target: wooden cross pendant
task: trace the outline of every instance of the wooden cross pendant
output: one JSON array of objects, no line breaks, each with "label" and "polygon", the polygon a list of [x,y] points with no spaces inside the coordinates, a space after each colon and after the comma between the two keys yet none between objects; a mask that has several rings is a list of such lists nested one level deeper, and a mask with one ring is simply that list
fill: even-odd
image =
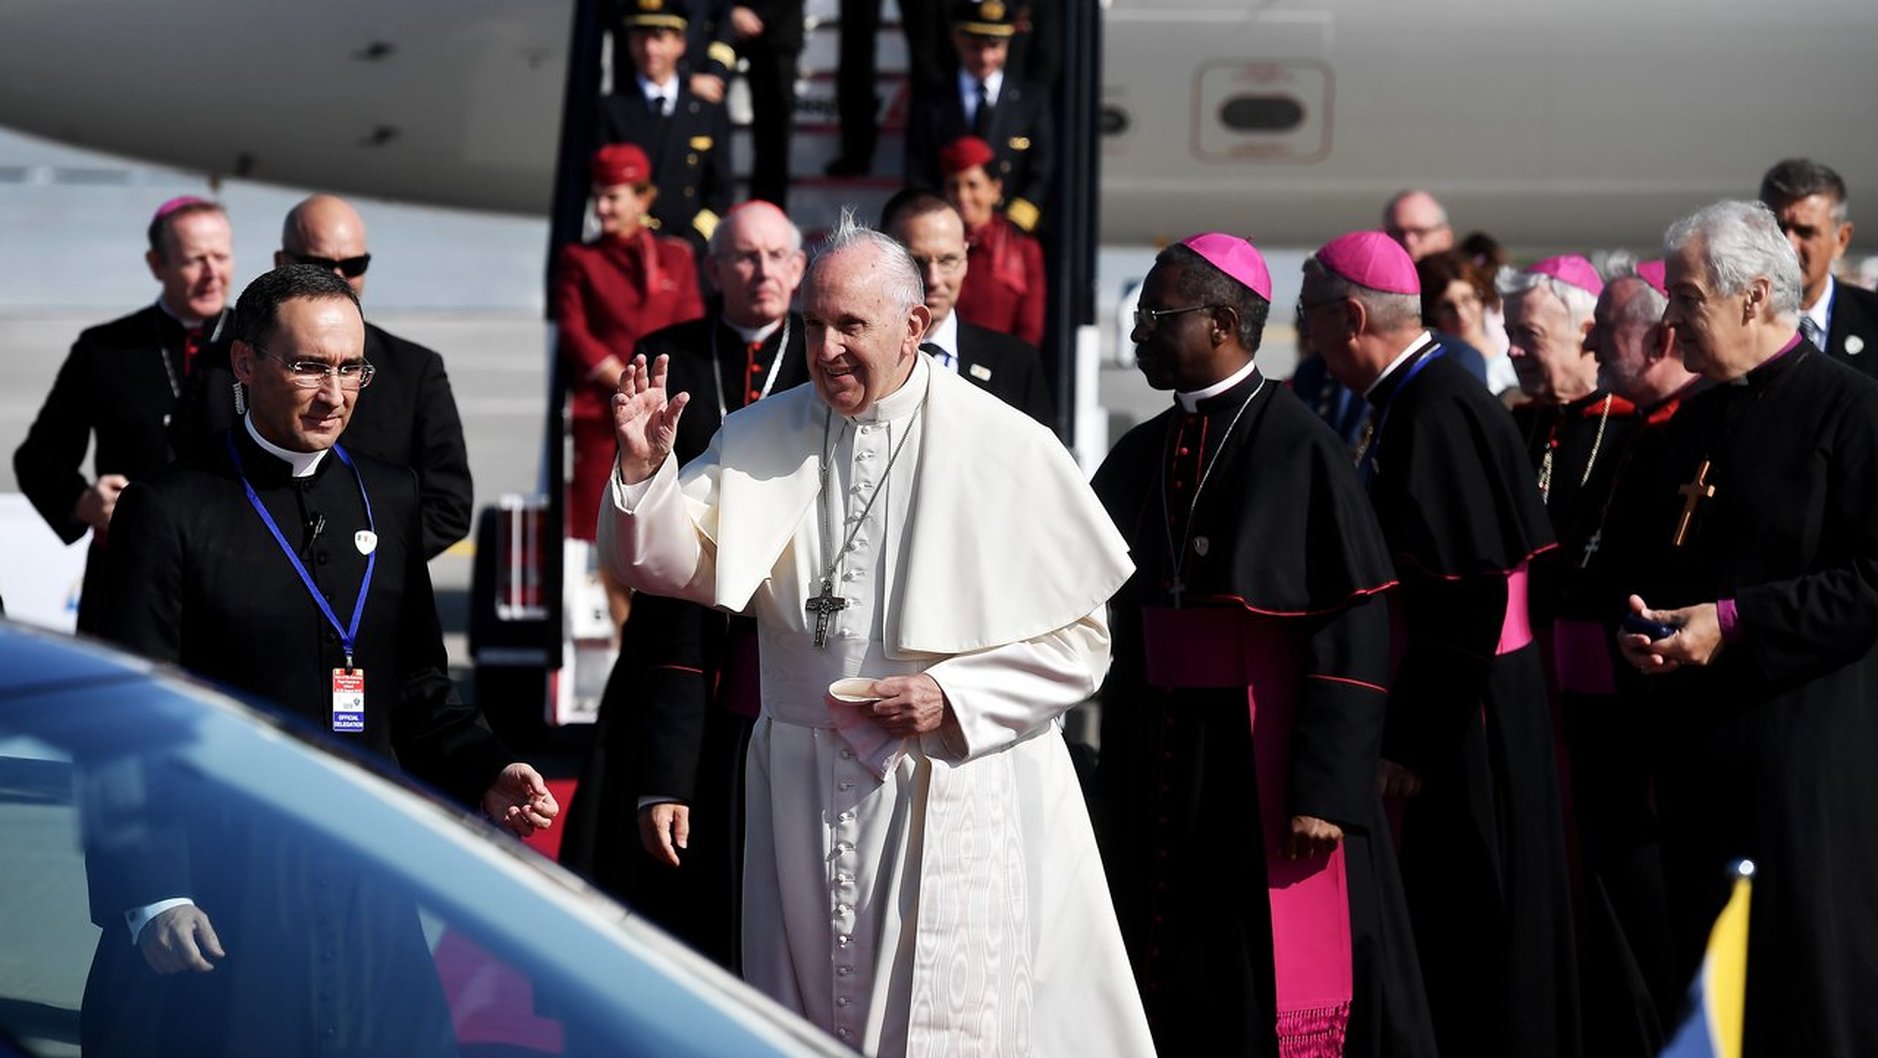
[{"label": "wooden cross pendant", "polygon": [[1673,546],[1679,547],[1683,546],[1697,505],[1701,500],[1714,497],[1716,491],[1716,487],[1706,481],[1706,476],[1711,461],[1704,459],[1693,479],[1679,487],[1677,491],[1686,499],[1673,540]]},{"label": "wooden cross pendant", "polygon": [[804,610],[815,615],[814,646],[825,649],[829,622],[834,613],[845,608],[848,601],[833,594],[832,579],[823,579],[820,594],[806,601]]}]

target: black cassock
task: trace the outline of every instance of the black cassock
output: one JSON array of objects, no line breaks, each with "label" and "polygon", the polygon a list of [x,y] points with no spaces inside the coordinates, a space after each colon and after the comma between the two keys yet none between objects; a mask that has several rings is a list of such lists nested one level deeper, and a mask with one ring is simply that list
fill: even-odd
[{"label": "black cassock", "polygon": [[[754,619],[718,613],[697,604],[639,593],[622,631],[620,653],[603,694],[594,744],[582,768],[562,845],[560,860],[728,969],[739,966],[745,756],[759,705]],[[715,304],[705,318],[662,329],[641,339],[637,350],[649,359],[669,355],[668,389],[691,395],[679,425],[673,453],[682,463],[702,454],[721,423],[720,406],[731,411],[807,381],[804,328],[798,314],[752,349],[721,318],[721,305]],[[690,838],[677,869],[653,860],[640,844],[636,810],[641,797],[681,800],[690,806]]]},{"label": "black cassock", "polygon": [[[1275,970],[1269,905],[1265,831],[1248,694],[1264,706],[1274,695],[1294,701],[1281,819],[1300,813],[1330,820],[1344,828],[1354,977],[1347,1054],[1433,1055],[1434,1045],[1405,906],[1375,782],[1389,660],[1387,608],[1378,595],[1394,580],[1382,539],[1339,439],[1290,392],[1254,373],[1231,390],[1200,402],[1197,415],[1175,407],[1125,435],[1096,474],[1095,489],[1130,544],[1137,571],[1110,605],[1115,660],[1105,685],[1096,817],[1118,915],[1159,1049],[1166,1054],[1276,1055]],[[1183,614],[1244,622],[1242,635],[1263,645],[1240,686],[1173,687],[1157,674],[1147,626],[1177,605]]]},{"label": "black cassock", "polygon": [[[410,897],[394,880],[362,872],[308,831],[284,825],[263,808],[238,812],[203,799],[194,779],[159,762],[141,769],[110,761],[81,771],[87,818],[87,869],[94,921],[103,929],[81,1016],[86,1054],[452,1054],[455,1048],[443,994]],[[122,646],[263,699],[298,721],[331,730],[333,670],[346,664],[338,637],[244,495],[225,446],[176,463],[126,490],[117,508],[107,570],[112,593],[105,633]],[[353,661],[365,674],[364,732],[331,735],[473,804],[512,758],[451,689],[422,544],[417,482],[411,471],[353,455],[374,515],[376,562]],[[352,612],[368,561],[355,534],[367,526],[359,480],[329,452],[313,475],[299,480],[237,427],[230,433],[257,494],[343,622]],[[229,957],[208,974],[156,975],[129,941],[124,912],[178,895],[191,898],[209,916]]]},{"label": "black cassock", "polygon": [[1401,805],[1401,868],[1442,1055],[1545,1056],[1578,1054],[1574,943],[1553,734],[1539,652],[1530,635],[1524,590],[1530,561],[1550,548],[1554,539],[1517,431],[1503,406],[1431,342],[1378,382],[1369,395],[1378,426],[1365,461],[1373,503],[1402,584],[1393,596],[1401,657],[1393,682],[1382,756],[1419,774],[1423,789]]},{"label": "black cassock", "polygon": [[[1734,599],[1741,635],[1707,667],[1636,681],[1637,698],[1656,721],[1655,789],[1680,980],[1691,979],[1707,934],[1728,893],[1730,860],[1749,856],[1756,864],[1750,924],[1745,1054],[1848,1057],[1878,1054],[1878,902],[1878,858],[1870,843],[1878,828],[1878,773],[1870,759],[1878,738],[1878,519],[1878,383],[1802,344],[1733,384],[1721,384],[1684,404],[1636,493],[1623,492],[1627,583],[1655,609]],[[1671,542],[1687,500],[1682,490],[1704,464],[1713,496],[1695,501],[1684,546]]]}]

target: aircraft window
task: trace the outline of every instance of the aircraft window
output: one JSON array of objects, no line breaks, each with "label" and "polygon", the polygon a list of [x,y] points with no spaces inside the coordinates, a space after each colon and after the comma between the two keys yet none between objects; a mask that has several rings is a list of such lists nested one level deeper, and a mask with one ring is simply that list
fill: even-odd
[{"label": "aircraft window", "polygon": [[1287,96],[1261,96],[1241,95],[1229,98],[1220,107],[1220,120],[1226,127],[1243,132],[1287,132],[1296,128],[1303,122],[1305,115],[1303,106],[1294,98]]}]

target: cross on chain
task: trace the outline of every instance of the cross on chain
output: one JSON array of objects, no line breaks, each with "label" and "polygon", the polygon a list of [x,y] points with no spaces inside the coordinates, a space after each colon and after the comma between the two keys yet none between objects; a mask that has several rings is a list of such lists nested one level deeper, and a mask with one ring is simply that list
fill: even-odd
[{"label": "cross on chain", "polygon": [[1602,530],[1600,526],[1585,543],[1580,566],[1587,569],[1601,545]]},{"label": "cross on chain", "polygon": [[814,646],[825,649],[829,622],[834,613],[845,608],[849,602],[833,593],[832,580],[826,578],[822,581],[820,594],[807,600],[804,607],[807,612],[815,615],[815,631]]},{"label": "cross on chain", "polygon": [[1688,530],[1698,503],[1703,499],[1711,498],[1715,495],[1716,487],[1706,481],[1706,475],[1711,463],[1705,458],[1693,479],[1679,487],[1677,491],[1686,499],[1673,540],[1673,546],[1680,547],[1684,544]]}]

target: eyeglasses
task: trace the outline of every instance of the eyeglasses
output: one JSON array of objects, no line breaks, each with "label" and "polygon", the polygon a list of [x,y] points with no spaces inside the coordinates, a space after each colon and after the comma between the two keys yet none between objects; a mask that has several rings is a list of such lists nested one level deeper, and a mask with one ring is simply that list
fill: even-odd
[{"label": "eyeglasses", "polygon": [[1135,308],[1133,316],[1135,327],[1140,330],[1152,331],[1163,317],[1216,308],[1215,304],[1199,304],[1193,306],[1165,309],[1144,309],[1139,306]]},{"label": "eyeglasses", "polygon": [[288,253],[287,256],[297,263],[337,272],[349,279],[359,278],[365,274],[371,261],[371,254],[367,253],[353,257],[337,259],[311,255]]},{"label": "eyeglasses", "polygon": [[287,372],[290,380],[298,389],[316,389],[325,386],[329,376],[336,376],[342,389],[361,389],[369,385],[376,372],[375,365],[363,360],[338,364],[312,360],[299,360],[289,361],[268,352],[261,346],[255,344],[254,349],[259,356],[281,363]]},{"label": "eyeglasses", "polygon": [[776,249],[767,251],[751,250],[728,251],[714,255],[719,259],[727,262],[736,267],[753,269],[761,262],[766,264],[771,268],[780,268],[796,255],[796,251]]},{"label": "eyeglasses", "polygon": [[1323,298],[1317,301],[1306,303],[1301,296],[1294,306],[1294,316],[1301,320],[1310,313],[1320,308],[1347,300],[1347,296]]},{"label": "eyeglasses", "polygon": [[936,268],[941,274],[950,274],[965,266],[967,259],[966,255],[956,254],[947,254],[943,255],[923,257],[916,255],[911,255],[915,263],[923,272],[930,268]]}]

